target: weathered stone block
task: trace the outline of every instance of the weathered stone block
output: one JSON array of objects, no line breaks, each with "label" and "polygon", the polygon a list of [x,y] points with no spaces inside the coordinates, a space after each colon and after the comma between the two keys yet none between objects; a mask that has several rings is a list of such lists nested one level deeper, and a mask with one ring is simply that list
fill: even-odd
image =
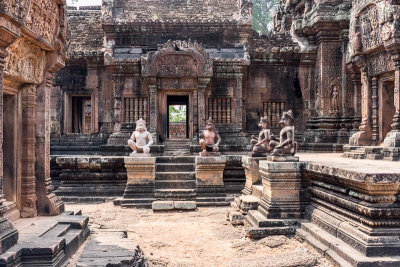
[{"label": "weathered stone block", "polygon": [[145,184],[154,184],[155,178],[155,157],[125,157],[124,160],[127,171],[127,184],[136,184],[140,185]]},{"label": "weathered stone block", "polygon": [[223,157],[196,157],[196,176],[198,185],[204,185],[213,186],[224,185],[223,180],[223,173],[225,166],[227,160]]},{"label": "weathered stone block", "polygon": [[260,161],[259,165],[262,178],[263,190],[263,196],[260,205],[259,211],[268,218],[301,218],[308,201],[307,187],[308,183],[302,176],[302,171],[304,166],[304,162],[282,162]]},{"label": "weathered stone block", "polygon": [[255,157],[245,156],[243,157],[242,158],[242,164],[245,171],[246,179],[245,187],[242,191],[242,193],[246,195],[251,194],[252,190],[252,186],[255,184],[260,184],[261,182],[261,176],[259,170],[259,162],[260,160],[264,160],[267,158],[263,157]]}]

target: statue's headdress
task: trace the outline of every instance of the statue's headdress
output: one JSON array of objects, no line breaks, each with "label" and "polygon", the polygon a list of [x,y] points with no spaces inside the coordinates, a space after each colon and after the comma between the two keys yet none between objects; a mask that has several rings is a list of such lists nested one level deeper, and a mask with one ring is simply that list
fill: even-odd
[{"label": "statue's headdress", "polygon": [[283,123],[283,120],[287,118],[288,119],[292,122],[294,121],[293,113],[292,110],[288,110],[287,112],[283,112],[282,119],[281,118],[281,123]]},{"label": "statue's headdress", "polygon": [[206,124],[209,124],[210,123],[214,125],[214,123],[211,117],[209,117],[209,118],[206,122]]},{"label": "statue's headdress", "polygon": [[141,118],[136,122],[136,130],[141,129],[145,130],[145,131],[147,130],[146,126],[146,122]]},{"label": "statue's headdress", "polygon": [[270,122],[269,121],[267,116],[263,117],[261,117],[261,122],[266,123]]}]

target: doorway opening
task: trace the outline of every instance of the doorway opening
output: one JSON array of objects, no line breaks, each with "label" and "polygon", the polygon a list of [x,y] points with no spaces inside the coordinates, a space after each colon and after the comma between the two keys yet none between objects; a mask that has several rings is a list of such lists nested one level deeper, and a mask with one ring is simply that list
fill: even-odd
[{"label": "doorway opening", "polygon": [[189,96],[179,96],[171,95],[167,97],[168,124],[167,129],[167,139],[189,139],[189,131],[188,116],[189,112],[188,108]]},{"label": "doorway opening", "polygon": [[379,90],[379,117],[378,115],[379,121],[379,140],[382,144],[386,136],[389,131],[391,131],[391,125],[393,122],[393,117],[395,112],[394,101],[394,80],[388,80],[381,83]]},{"label": "doorway opening", "polygon": [[92,123],[92,111],[91,98],[89,97],[83,97],[75,96],[77,97],[72,97],[72,133],[91,133],[92,131],[91,127]]},{"label": "doorway opening", "polygon": [[16,202],[17,198],[17,105],[17,95],[4,95],[3,101],[3,114],[5,114],[3,124],[3,165],[3,190],[6,201]]}]

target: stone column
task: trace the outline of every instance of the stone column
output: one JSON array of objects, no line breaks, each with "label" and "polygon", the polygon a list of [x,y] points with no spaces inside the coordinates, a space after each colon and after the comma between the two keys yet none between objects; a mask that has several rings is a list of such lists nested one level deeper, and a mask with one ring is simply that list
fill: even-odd
[{"label": "stone column", "polygon": [[236,115],[236,119],[237,123],[236,128],[238,132],[242,132],[243,122],[242,123],[243,117],[243,110],[242,112],[243,106],[242,87],[242,82],[243,74],[241,73],[237,73],[236,75],[235,73],[236,79],[236,111],[235,109]]},{"label": "stone column", "polygon": [[50,99],[51,89],[54,78],[54,74],[47,71],[44,82],[38,87],[36,101],[37,105],[36,114],[36,190],[38,199],[37,204],[38,213],[41,215],[58,215],[64,211],[64,203],[53,192],[54,189],[52,183],[50,175],[50,133],[51,129],[50,110]]},{"label": "stone column", "polygon": [[371,83],[371,97],[372,117],[372,141],[374,145],[378,145],[379,139],[379,135],[378,116],[378,86],[377,77],[373,77]]},{"label": "stone column", "polygon": [[[3,143],[3,81],[5,62],[6,64],[5,59],[7,55],[7,51],[4,49],[0,48],[0,201],[4,198],[3,193],[3,149],[2,145]],[[0,214],[3,214],[5,211],[5,207],[0,202]]]},{"label": "stone column", "polygon": [[207,94],[206,89],[210,80],[210,78],[199,78],[198,85],[198,117],[199,129],[200,131],[204,129],[206,120],[208,119],[206,116],[206,100]]},{"label": "stone column", "polygon": [[370,145],[372,140],[371,117],[371,96],[370,85],[368,77],[367,68],[365,64],[360,66],[361,74],[361,115],[362,119],[359,131],[354,134],[350,139],[350,145],[361,146]]},{"label": "stone column", "polygon": [[[397,55],[397,57],[393,57],[393,59],[395,67],[395,74],[394,95],[394,99],[395,113],[393,119],[392,129],[387,135],[384,141],[385,148],[386,147],[391,148],[396,147],[400,147],[400,55]],[[397,156],[400,157],[400,154]]]},{"label": "stone column", "polygon": [[22,92],[22,132],[21,143],[22,147],[21,164],[21,217],[33,217],[37,215],[36,199],[37,201],[36,192],[36,179],[35,175],[36,153],[36,98],[37,90],[36,85],[30,84],[24,86]]}]

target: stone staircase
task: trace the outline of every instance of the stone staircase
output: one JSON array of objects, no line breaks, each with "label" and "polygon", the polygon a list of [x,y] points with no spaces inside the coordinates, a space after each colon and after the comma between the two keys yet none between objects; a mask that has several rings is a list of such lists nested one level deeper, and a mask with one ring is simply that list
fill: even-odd
[{"label": "stone staircase", "polygon": [[156,200],[152,206],[153,210],[159,210],[186,209],[190,210],[196,208],[196,187],[195,164],[195,157],[187,156],[165,156],[156,158],[156,174],[154,196]]},{"label": "stone staircase", "polygon": [[191,141],[188,139],[170,139],[164,142],[164,156],[189,156],[191,155],[190,151]]}]

